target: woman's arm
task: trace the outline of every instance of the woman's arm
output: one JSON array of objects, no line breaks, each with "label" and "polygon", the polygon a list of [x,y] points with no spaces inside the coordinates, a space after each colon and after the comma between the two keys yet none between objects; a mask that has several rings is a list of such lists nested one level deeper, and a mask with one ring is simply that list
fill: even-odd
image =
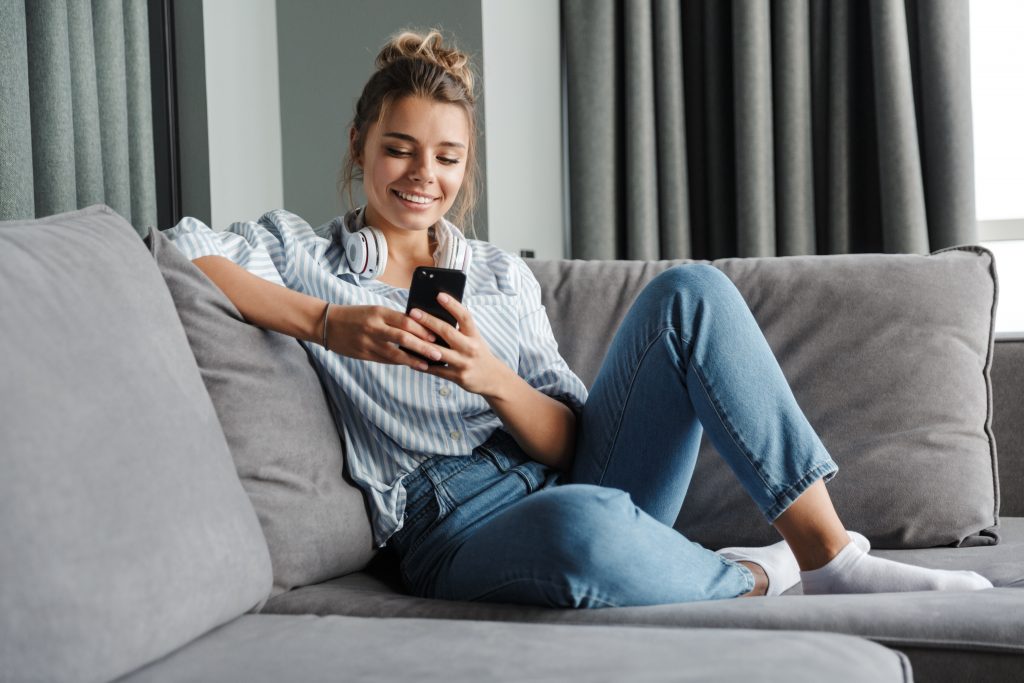
[{"label": "woman's arm", "polygon": [[[219,256],[205,256],[192,260],[226,295],[246,321],[254,325],[309,342],[322,343],[324,338],[324,315],[327,302],[262,279],[226,258]],[[435,337],[421,325],[398,311],[382,306],[353,306],[331,305],[327,327],[328,349],[355,358],[385,363],[407,365],[421,370],[427,367],[425,363],[399,349],[399,344],[428,356],[437,352],[435,346],[426,343]]]},{"label": "woman's arm", "polygon": [[559,470],[566,471],[571,467],[575,450],[576,417],[572,410],[565,404],[538,391],[507,366],[501,365],[504,370],[496,379],[493,388],[483,395],[502,422],[504,429],[509,432],[524,451],[534,459]]},{"label": "woman's arm", "polygon": [[253,275],[245,269],[222,256],[202,256],[192,262],[210,278],[235,306],[246,321],[254,325],[309,342],[321,342],[323,337],[323,315],[326,301],[295,291]]}]

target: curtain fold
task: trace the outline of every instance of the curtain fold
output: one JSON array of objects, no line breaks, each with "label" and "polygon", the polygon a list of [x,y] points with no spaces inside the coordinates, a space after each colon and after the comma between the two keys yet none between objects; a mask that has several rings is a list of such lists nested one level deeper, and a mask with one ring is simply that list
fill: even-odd
[{"label": "curtain fold", "polygon": [[572,256],[580,258],[698,258],[864,252],[924,253],[947,246],[975,242],[973,156],[971,121],[967,0],[682,0],[562,0],[567,86],[569,177]]},{"label": "curtain fold", "polygon": [[155,176],[149,72],[147,3],[129,0],[0,0],[0,33],[2,37],[0,72],[0,219],[40,217],[102,202],[119,212],[142,233],[156,222]]}]

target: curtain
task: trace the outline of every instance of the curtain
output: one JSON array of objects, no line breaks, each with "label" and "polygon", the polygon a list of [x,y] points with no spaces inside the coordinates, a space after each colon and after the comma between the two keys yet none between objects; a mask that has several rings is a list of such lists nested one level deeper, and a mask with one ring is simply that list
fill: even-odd
[{"label": "curtain", "polygon": [[976,241],[967,0],[561,0],[565,70],[572,257],[590,259],[708,258],[867,252],[921,253]]},{"label": "curtain", "polygon": [[152,115],[151,111],[147,5],[141,0],[0,0],[0,220],[40,217],[105,202],[132,223],[142,235],[157,222]]}]

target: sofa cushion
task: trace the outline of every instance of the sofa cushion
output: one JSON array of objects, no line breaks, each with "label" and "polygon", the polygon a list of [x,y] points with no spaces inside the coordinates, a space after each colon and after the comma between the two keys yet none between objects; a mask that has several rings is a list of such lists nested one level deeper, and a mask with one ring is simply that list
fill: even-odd
[{"label": "sofa cushion", "polygon": [[3,680],[109,680],[163,655],[262,603],[270,593],[272,568],[255,513],[236,476],[227,445],[162,277],[132,226],[106,206],[96,207],[43,219],[0,223],[0,458],[0,658]]},{"label": "sofa cushion", "polygon": [[[807,416],[841,469],[828,488],[847,526],[866,534],[876,547],[900,548],[992,543],[998,502],[989,381],[996,290],[992,253],[979,247],[962,247],[925,256],[872,254],[768,258],[727,259],[714,262],[736,285],[753,312]],[[588,385],[592,383],[615,329],[644,284],[659,272],[679,262],[533,262],[556,337],[567,361]],[[778,539],[705,435],[694,476],[676,526],[691,539],[710,547],[768,544]]]},{"label": "sofa cushion", "polygon": [[[890,594],[818,596],[788,595],[775,598],[748,598],[652,606],[573,610],[511,604],[438,600],[411,596],[401,592],[400,579],[359,572],[316,586],[305,587],[269,600],[263,613],[292,614],[331,614],[355,616],[511,621],[534,623],[673,627],[680,628],[752,628],[770,630],[824,631],[865,637],[909,654],[915,670],[944,670],[945,676],[921,680],[1017,680],[1024,664],[1024,623],[1018,616],[1024,609],[1024,589],[998,588],[968,593],[923,592]],[[1002,544],[971,549],[941,549],[954,554],[969,550],[984,553],[1000,548]],[[915,551],[887,551],[899,554]]]},{"label": "sofa cushion", "polygon": [[146,240],[171,293],[228,442],[239,475],[263,527],[273,565],[275,594],[295,587],[315,583],[363,568],[373,554],[372,534],[363,495],[343,475],[343,446],[320,381],[302,346],[295,339],[247,324],[224,294],[160,232],[153,232]]},{"label": "sofa cushion", "polygon": [[653,628],[589,627],[411,619],[369,619],[338,617],[251,615],[239,619],[126,678],[120,683],[147,683],[189,681],[258,683],[291,680],[308,682],[361,681],[434,681],[448,683],[487,681],[720,681],[785,680],[789,682],[908,682],[913,678],[903,656],[861,639],[830,634],[739,630],[701,630]]}]

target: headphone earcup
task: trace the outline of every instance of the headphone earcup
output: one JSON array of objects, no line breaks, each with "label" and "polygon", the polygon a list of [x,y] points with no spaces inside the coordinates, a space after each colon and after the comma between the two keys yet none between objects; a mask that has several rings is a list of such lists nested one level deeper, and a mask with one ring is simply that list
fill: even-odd
[{"label": "headphone earcup", "polygon": [[355,233],[350,235],[346,251],[346,256],[350,268],[354,273],[369,279],[375,279],[385,270],[387,261],[387,242],[382,232],[370,226],[366,226]]},{"label": "headphone earcup", "polygon": [[437,267],[459,270],[468,274],[472,251],[467,240],[449,230],[444,230],[439,239],[439,246],[435,260]]}]

